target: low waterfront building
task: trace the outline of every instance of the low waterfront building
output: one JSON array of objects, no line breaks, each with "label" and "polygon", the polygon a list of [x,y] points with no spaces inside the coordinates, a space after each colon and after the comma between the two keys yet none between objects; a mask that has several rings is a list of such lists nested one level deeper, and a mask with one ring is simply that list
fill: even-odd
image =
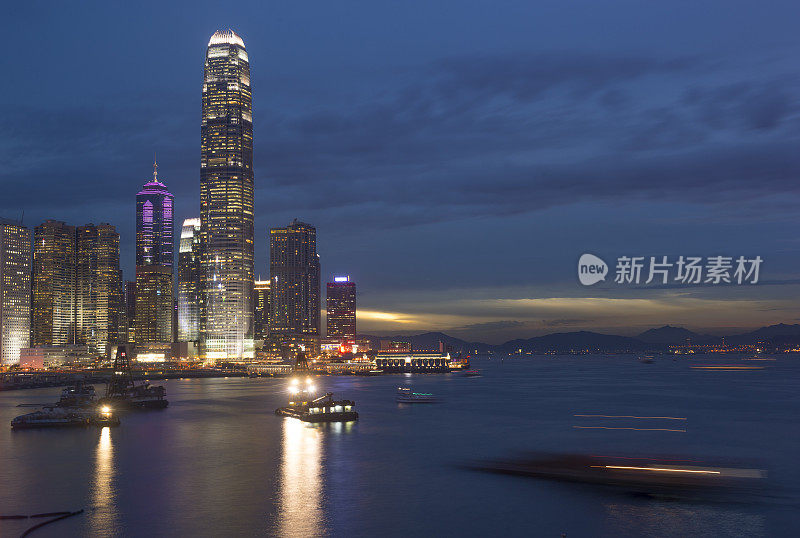
[{"label": "low waterfront building", "polygon": [[293,365],[284,363],[268,363],[264,364],[251,364],[246,367],[248,374],[253,375],[280,376],[289,375],[293,373]]},{"label": "low waterfront building", "polygon": [[446,372],[450,370],[450,354],[414,352],[379,352],[375,358],[375,364],[376,368],[388,373],[433,372]]},{"label": "low waterfront building", "polygon": [[38,346],[20,349],[20,367],[40,369],[60,367],[65,365],[80,366],[88,366],[95,358],[94,354],[90,353],[88,345],[59,345],[55,346]]}]

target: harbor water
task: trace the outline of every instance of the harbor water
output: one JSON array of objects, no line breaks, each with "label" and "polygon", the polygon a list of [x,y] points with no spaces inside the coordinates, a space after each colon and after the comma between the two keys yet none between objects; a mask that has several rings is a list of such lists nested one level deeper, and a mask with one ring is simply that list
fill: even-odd
[{"label": "harbor water", "polygon": [[[287,378],[176,379],[163,382],[170,404],[166,410],[123,414],[120,427],[14,431],[8,425],[14,416],[30,411],[17,405],[57,401],[60,388],[0,392],[0,515],[86,509],[84,513],[40,529],[33,536],[555,536],[794,536],[800,528],[800,357],[782,355],[755,362],[739,356],[657,356],[652,364],[642,364],[634,356],[548,356],[474,360],[483,377],[448,374],[319,377],[314,381],[319,390],[355,401],[360,420],[344,424],[309,424],[273,415],[287,400]],[[463,468],[463,464],[519,454],[528,451],[694,460],[717,466],[765,469],[768,473],[758,494],[720,499],[653,498],[599,487],[484,473]],[[437,395],[441,404],[397,404],[395,390],[401,386]],[[38,521],[0,521],[0,536],[16,536]],[[744,366],[748,369],[696,368],[721,365]]]}]

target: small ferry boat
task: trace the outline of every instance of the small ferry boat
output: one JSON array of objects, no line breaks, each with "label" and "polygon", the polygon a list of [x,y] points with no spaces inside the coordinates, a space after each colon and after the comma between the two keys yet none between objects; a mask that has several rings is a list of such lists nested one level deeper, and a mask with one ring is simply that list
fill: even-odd
[{"label": "small ferry boat", "polygon": [[472,370],[467,370],[463,372],[464,377],[481,377],[482,375],[481,371],[476,369],[470,369]]},{"label": "small ferry boat", "polygon": [[298,380],[294,379],[289,391],[293,394],[288,406],[276,409],[275,415],[289,417],[312,423],[327,422],[344,422],[358,420],[358,414],[355,410],[355,402],[348,400],[333,400],[333,393],[327,393],[323,396],[313,399],[314,387],[309,377],[304,388],[300,388]]},{"label": "small ferry boat", "polygon": [[648,356],[643,356],[639,358],[639,362],[647,364],[651,364],[654,362],[654,358],[652,356],[646,355]]},{"label": "small ferry boat", "polygon": [[435,403],[439,401],[432,393],[417,393],[408,388],[399,387],[396,396],[396,401],[400,403]]}]

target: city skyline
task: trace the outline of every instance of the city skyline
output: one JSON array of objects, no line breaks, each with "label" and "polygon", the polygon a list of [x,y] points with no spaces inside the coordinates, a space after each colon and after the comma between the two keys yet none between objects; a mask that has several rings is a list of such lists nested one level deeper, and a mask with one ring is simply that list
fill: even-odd
[{"label": "city skyline", "polygon": [[[100,27],[95,37],[108,42],[103,94],[57,66],[86,46],[86,36],[64,35],[62,50],[42,50],[44,83],[34,88],[30,80],[3,91],[26,112],[9,111],[3,120],[16,137],[2,139],[0,149],[32,156],[24,167],[14,159],[2,179],[9,187],[0,214],[15,218],[25,209],[25,222],[32,227],[48,219],[110,221],[121,230],[126,278],[133,276],[133,232],[123,201],[157,148],[180,205],[178,219],[197,215],[196,144],[200,53],[213,29],[230,26],[243,36],[254,59],[256,171],[255,273],[267,272],[265,230],[297,217],[317,226],[324,274],[351,273],[360,286],[360,331],[389,334],[437,329],[496,341],[577,328],[632,332],[669,323],[717,333],[797,319],[800,293],[795,210],[800,164],[797,159],[795,38],[786,22],[796,16],[797,5],[779,2],[768,12],[754,10],[741,18],[768,22],[772,32],[746,32],[739,21],[726,18],[724,26],[703,10],[678,20],[662,12],[626,7],[628,18],[620,20],[621,5],[612,3],[604,10],[588,4],[540,15],[541,37],[510,23],[510,17],[479,4],[449,15],[457,23],[439,37],[444,13],[420,5],[427,17],[400,15],[416,37],[414,46],[393,26],[375,48],[359,46],[376,31],[345,20],[351,39],[325,39],[326,7],[307,20],[291,7],[280,7],[283,23],[250,5],[234,9],[222,19],[210,6],[188,13],[181,9],[141,10],[141,36],[121,27]],[[764,281],[754,288],[584,289],[575,282],[574,263],[581,253],[677,255],[689,251],[701,255],[742,252],[764,257]],[[169,58],[141,57],[125,69],[109,60],[158,40],[170,28]],[[58,38],[72,15],[57,8],[42,16],[15,7],[30,25]],[[487,31],[474,43],[465,42],[463,25],[481,19],[506,22],[504,36]],[[322,38],[312,48],[289,31],[301,21]],[[617,30],[615,39],[595,48],[600,23]],[[67,135],[76,117],[86,126],[78,138]],[[387,69],[364,72],[379,54]],[[571,20],[556,36],[547,22]],[[97,17],[114,13],[114,7],[100,7]],[[171,24],[179,12],[186,19],[178,28]],[[7,58],[11,69],[25,59]],[[117,151],[96,153],[108,143]],[[644,41],[637,28],[652,30]],[[64,207],[66,195],[77,201]],[[62,77],[76,84],[56,84]],[[477,103],[465,113],[463,103]]]}]

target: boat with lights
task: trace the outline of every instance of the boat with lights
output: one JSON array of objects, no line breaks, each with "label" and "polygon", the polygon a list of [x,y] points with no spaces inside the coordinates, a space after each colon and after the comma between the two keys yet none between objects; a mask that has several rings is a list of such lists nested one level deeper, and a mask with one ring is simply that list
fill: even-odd
[{"label": "boat with lights", "polygon": [[11,422],[11,429],[55,428],[97,426],[116,426],[120,424],[119,418],[113,413],[111,408],[107,406],[100,406],[90,411],[72,408],[54,407],[46,407],[41,410],[15,417]]},{"label": "boat with lights", "polygon": [[355,402],[350,400],[333,400],[333,392],[315,398],[315,388],[312,381],[309,377],[304,386],[295,378],[289,388],[291,395],[288,406],[276,409],[275,415],[294,418],[307,422],[315,423],[328,422],[345,422],[357,420],[359,415],[355,410]]},{"label": "boat with lights", "polygon": [[435,403],[439,401],[432,393],[420,393],[414,392],[409,388],[398,387],[396,397],[396,401],[400,403]]}]

